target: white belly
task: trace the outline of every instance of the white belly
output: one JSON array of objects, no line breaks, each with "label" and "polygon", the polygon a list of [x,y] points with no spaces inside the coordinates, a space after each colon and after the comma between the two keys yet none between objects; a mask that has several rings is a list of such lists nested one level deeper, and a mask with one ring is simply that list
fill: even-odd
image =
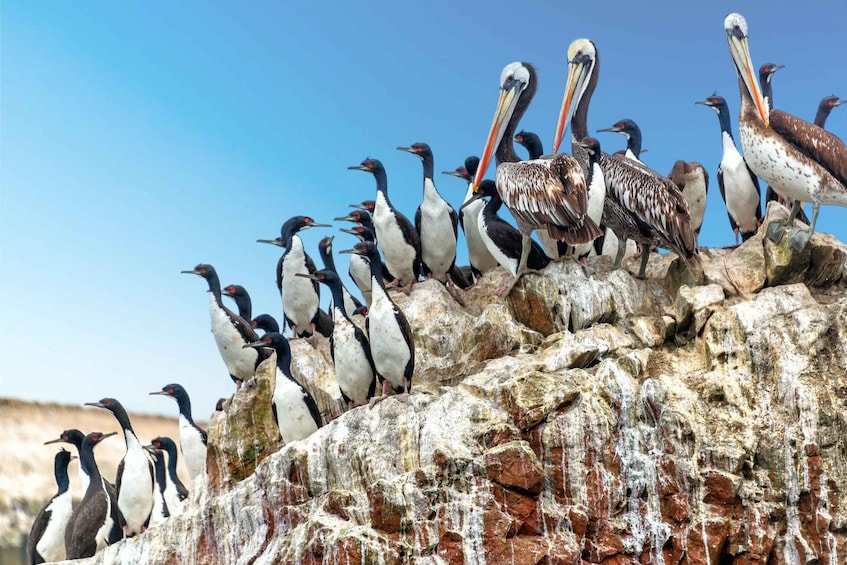
[{"label": "white belly", "polygon": [[376,199],[373,221],[376,238],[382,250],[384,263],[392,275],[400,279],[402,286],[415,281],[416,277],[414,270],[415,251],[414,247],[406,243],[402,232],[383,195],[379,192]]},{"label": "white belly", "polygon": [[[591,185],[588,188],[587,215],[599,226],[601,222],[605,201],[606,191],[605,179],[601,167],[597,164],[593,164],[592,179]],[[594,243],[593,241],[575,246],[574,250],[574,254],[577,258],[591,253]]]},{"label": "white belly", "polygon": [[[487,248],[480,234],[478,223],[478,219],[486,203],[481,200],[477,200],[463,209],[463,228],[468,249],[469,260],[472,266],[481,272],[484,272],[497,266],[497,262]],[[469,189],[469,195],[466,195],[465,202],[472,194]]]},{"label": "white belly", "polygon": [[[371,273],[369,263],[360,256],[354,255],[350,257],[349,274],[361,292],[367,306],[371,304]],[[352,315],[352,311],[348,311],[348,315]]]},{"label": "white belly", "polygon": [[245,381],[250,379],[254,375],[255,365],[258,353],[252,348],[242,349],[244,341],[226,313],[215,300],[214,296],[210,292],[210,311],[212,331],[217,346],[229,373]]},{"label": "white belly", "polygon": [[180,415],[179,420],[179,428],[180,446],[185,464],[187,470],[192,481],[196,480],[196,477],[205,474],[206,454],[206,446],[203,442],[200,434],[187,420],[184,416]]},{"label": "white belly", "polygon": [[153,499],[153,508],[150,517],[149,526],[154,526],[160,524],[166,520],[166,517],[164,512],[165,502],[163,497],[157,485],[154,490]]},{"label": "white belly", "polygon": [[292,245],[283,264],[282,293],[283,309],[286,315],[298,329],[298,333],[310,331],[310,325],[316,314],[319,306],[319,298],[314,289],[313,281],[304,277],[294,276],[298,274],[309,274],[305,266],[305,253],[303,249],[302,240],[295,235],[292,239]]},{"label": "white belly", "polygon": [[66,558],[65,544],[64,537],[66,528],[72,513],[72,498],[70,489],[53,499],[46,509],[51,513],[49,522],[42,536],[36,545],[36,550],[47,562],[60,561]]},{"label": "white belly", "polygon": [[183,508],[183,502],[179,497],[175,484],[167,477],[167,483],[164,494],[164,499],[167,505],[170,515],[173,516],[180,514]]},{"label": "white belly", "polygon": [[318,429],[304,400],[304,393],[300,386],[290,380],[281,372],[277,371],[276,378],[276,383],[272,399],[277,412],[278,424],[282,438],[285,444],[308,437]]},{"label": "white belly", "polygon": [[420,226],[421,256],[422,260],[432,272],[432,277],[442,282],[446,282],[446,275],[455,260],[456,252],[456,239],[450,214],[451,208],[437,193],[434,186],[429,186],[430,182],[428,178],[425,182],[424,199],[420,208]]},{"label": "white belly", "polygon": [[336,321],[333,332],[333,340],[336,376],[341,390],[345,396],[352,400],[355,406],[366,404],[368,400],[368,394],[370,386],[374,378],[374,373],[363,351],[360,343],[355,337],[355,326],[336,310]]},{"label": "white belly", "polygon": [[98,529],[95,535],[95,539],[97,550],[98,551],[102,549],[108,545],[108,540],[111,532],[114,526],[114,521],[112,517],[112,500],[109,496],[106,487],[105,482],[101,477],[101,486],[102,496],[104,496],[107,503],[105,517],[103,524]]},{"label": "white belly", "polygon": [[385,291],[377,285],[373,285],[373,302],[368,314],[369,339],[375,366],[377,373],[387,380],[395,387],[402,387],[404,383],[404,374],[411,357],[408,346],[404,338],[399,324],[394,315],[394,306]]},{"label": "white belly", "polygon": [[488,251],[497,262],[514,276],[516,275],[518,264],[518,259],[514,259],[504,254],[491,238],[488,235],[486,229],[486,223],[484,215],[481,213],[478,217],[478,229],[481,237]]},{"label": "white belly", "polygon": [[760,205],[760,195],[756,190],[744,160],[733,146],[728,148],[725,144],[723,157],[720,166],[720,172],[722,173],[727,211],[733,219],[741,232],[755,232],[757,228],[756,208]]},{"label": "white belly", "polygon": [[153,504],[153,481],[150,471],[150,461],[137,439],[132,434],[127,434],[127,452],[124,458],[124,464],[123,475],[121,479],[121,490],[118,494],[118,507],[125,519],[130,533],[140,533],[143,526],[152,510]]}]

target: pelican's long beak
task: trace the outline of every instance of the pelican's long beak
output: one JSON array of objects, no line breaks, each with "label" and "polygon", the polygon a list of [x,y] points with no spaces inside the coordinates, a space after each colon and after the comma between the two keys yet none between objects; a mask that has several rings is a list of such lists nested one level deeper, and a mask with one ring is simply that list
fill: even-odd
[{"label": "pelican's long beak", "polygon": [[571,120],[576,107],[578,104],[578,98],[575,94],[584,90],[583,86],[587,81],[591,69],[586,63],[591,60],[580,57],[568,61],[568,72],[562,104],[559,115],[554,136],[552,153],[556,154],[558,151],[567,128]]},{"label": "pelican's long beak", "polygon": [[768,109],[761,92],[755,73],[749,49],[748,38],[746,34],[737,29],[726,29],[728,45],[730,53],[739,75],[746,87],[755,105],[760,118],[767,128],[769,125]]},{"label": "pelican's long beak", "polygon": [[477,171],[472,183],[473,190],[476,191],[483,179],[493,153],[500,142],[517,104],[521,90],[521,83],[516,81],[501,89],[491,127],[482,153]]}]

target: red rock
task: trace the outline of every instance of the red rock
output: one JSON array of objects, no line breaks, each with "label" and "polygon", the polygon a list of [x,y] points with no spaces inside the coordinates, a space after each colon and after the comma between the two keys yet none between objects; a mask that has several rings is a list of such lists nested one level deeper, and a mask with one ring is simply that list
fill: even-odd
[{"label": "red rock", "polygon": [[457,541],[445,540],[442,537],[442,541],[439,543],[437,553],[445,562],[450,564],[457,563],[464,563],[464,554],[461,539]]},{"label": "red rock", "polygon": [[517,442],[510,442],[491,449],[484,456],[484,463],[488,478],[504,486],[520,489],[533,494],[540,493],[544,480],[544,472],[537,458],[526,442],[521,441]]},{"label": "red rock", "polygon": [[724,506],[731,504],[736,496],[736,488],[731,478],[725,474],[717,471],[712,470],[707,473],[704,484],[706,491],[706,495],[704,498],[704,503]]},{"label": "red rock", "polygon": [[544,563],[547,559],[548,549],[546,540],[533,536],[531,537],[519,537],[507,539],[487,537],[483,541],[486,561],[492,563],[511,563],[525,565],[533,565]]},{"label": "red rock", "polygon": [[499,502],[503,510],[509,514],[515,521],[519,533],[530,534],[538,533],[537,500],[534,498],[503,487],[495,483],[491,487],[492,496]]},{"label": "red rock", "polygon": [[371,523],[372,527],[378,530],[388,534],[399,532],[401,524],[401,519],[404,513],[403,507],[394,505],[392,501],[388,500],[383,489],[384,485],[383,488],[378,487],[370,489],[368,493]]},{"label": "red rock", "polygon": [[324,510],[329,513],[346,520],[350,519],[347,509],[350,507],[355,507],[357,503],[356,499],[349,491],[340,491],[337,490],[329,492],[324,503]]},{"label": "red rock", "polygon": [[577,536],[578,539],[582,538],[585,534],[587,529],[589,520],[588,515],[583,509],[576,507],[571,507],[569,510],[569,516],[573,533]]},{"label": "red rock", "polygon": [[689,517],[687,497],[684,494],[678,493],[663,497],[660,501],[661,514],[665,520],[673,523],[680,524],[686,521]]}]

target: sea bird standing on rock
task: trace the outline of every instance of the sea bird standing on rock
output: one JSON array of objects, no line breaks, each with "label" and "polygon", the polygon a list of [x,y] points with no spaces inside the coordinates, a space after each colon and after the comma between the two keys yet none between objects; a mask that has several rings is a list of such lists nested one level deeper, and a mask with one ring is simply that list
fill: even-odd
[{"label": "sea bird standing on rock", "polygon": [[366,257],[370,261],[371,270],[373,301],[369,308],[366,320],[366,327],[372,355],[376,372],[382,385],[382,395],[371,399],[370,406],[386,398],[389,384],[398,395],[398,399],[403,401],[407,400],[414,371],[415,351],[412,331],[404,314],[389,297],[382,279],[382,262],[378,251],[372,242],[359,242],[351,249],[342,251],[341,253],[352,253]]},{"label": "sea bird standing on rock", "polygon": [[104,398],[97,402],[85,404],[104,409],[112,413],[123,431],[126,445],[126,454],[119,464],[116,476],[117,504],[125,523],[123,529],[125,537],[131,537],[138,533],[143,533],[147,528],[153,506],[154,468],[149,456],[133,430],[128,414],[120,402],[113,398]]},{"label": "sea bird standing on rock", "polygon": [[790,246],[799,251],[806,247],[814,231],[820,204],[847,206],[847,147],[840,139],[819,127],[776,109],[768,110],[755,77],[748,42],[748,25],[743,16],[733,12],[724,19],[724,27],[731,57],[738,75],[741,104],[739,131],[745,158],[752,171],[767,182],[780,196],[794,198],[794,204],[786,220],[772,220],[765,231],[769,239],[779,242],[787,228],[791,228],[803,201],[812,201],[813,215],[810,228],[792,228],[788,236]]},{"label": "sea bird standing on rock", "polygon": [[63,448],[54,457],[54,475],[58,489],[56,493],[38,513],[30,530],[27,547],[30,563],[34,564],[64,560],[66,556],[64,537],[66,528],[72,514],[72,496],[68,471],[68,466],[71,460],[77,458]]},{"label": "sea bird standing on rock", "polygon": [[244,287],[240,285],[228,285],[221,290],[222,295],[226,295],[234,300],[240,317],[248,321],[252,319],[252,302],[248,293]]},{"label": "sea bird standing on rock", "polygon": [[273,332],[280,332],[280,328],[276,319],[272,316],[268,314],[259,314],[251,322],[252,326],[257,330],[261,330],[266,333]]},{"label": "sea bird standing on rock", "polygon": [[[330,270],[337,273],[337,271],[332,253],[332,244],[335,236],[326,236],[319,243],[319,252],[325,269]],[[360,301],[348,291],[346,287],[342,284],[342,296],[344,300],[344,305],[348,312],[352,312],[362,305]],[[330,304],[330,315],[333,311],[332,304]],[[333,317],[333,322],[335,321]]]},{"label": "sea bird standing on rock", "polygon": [[171,515],[175,515],[180,513],[182,509],[183,503],[188,496],[188,491],[180,479],[177,472],[178,458],[176,444],[168,437],[161,436],[154,438],[151,442],[151,446],[167,453],[167,476],[166,487],[164,493],[164,497]]},{"label": "sea bird standing on rock", "polygon": [[687,162],[683,160],[677,160],[669,173],[668,178],[678,187],[686,201],[691,221],[691,227],[699,237],[706,208],[709,176],[704,167],[698,162]]},{"label": "sea bird standing on rock", "polygon": [[257,335],[249,322],[236,314],[223,305],[221,288],[219,278],[213,266],[200,263],[192,270],[181,271],[185,274],[193,274],[202,277],[208,282],[209,290],[211,328],[217,347],[230,375],[238,389],[244,381],[253,378],[257,365],[267,357],[263,353],[252,350],[246,350],[242,349],[243,344],[257,339]]},{"label": "sea bird standing on rock", "polygon": [[587,196],[584,172],[576,160],[565,154],[522,162],[515,153],[512,140],[517,125],[535,94],[537,87],[537,75],[533,66],[528,63],[515,62],[508,65],[502,71],[500,81],[500,94],[492,123],[474,181],[475,188],[480,184],[493,153],[497,164],[496,185],[503,201],[515,218],[522,237],[522,252],[515,278],[503,294],[508,294],[517,282],[527,271],[527,261],[531,246],[530,234],[537,229],[545,229],[551,238],[572,245],[590,242],[602,234],[601,230],[587,215]]},{"label": "sea bird standing on rock", "polygon": [[177,402],[179,411],[179,432],[180,444],[185,460],[186,468],[192,481],[196,481],[198,477],[205,474],[205,470],[207,447],[207,432],[198,426],[193,420],[191,408],[190,398],[186,390],[180,384],[173,383],[164,386],[161,390],[149,393],[151,395],[159,395],[171,397]]}]

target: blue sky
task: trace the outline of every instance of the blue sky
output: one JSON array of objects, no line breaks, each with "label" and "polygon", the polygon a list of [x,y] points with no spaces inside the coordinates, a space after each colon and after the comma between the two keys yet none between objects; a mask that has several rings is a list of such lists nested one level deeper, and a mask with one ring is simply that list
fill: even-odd
[{"label": "blue sky", "polygon": [[[175,413],[175,405],[146,394],[170,382],[181,382],[192,396],[196,417],[205,418],[218,398],[234,390],[210,334],[204,281],[178,273],[203,261],[215,265],[224,284],[243,284],[253,296],[254,313],[268,312],[281,319],[281,304],[273,279],[278,250],[254,240],[276,237],[285,219],[302,213],[324,223],[346,213],[347,204],[373,197],[375,185],[369,175],[346,169],[369,155],[385,162],[393,203],[411,218],[422,196],[420,161],[394,147],[424,140],[433,147],[437,171],[452,169],[481,151],[493,112],[501,68],[514,60],[533,62],[539,71],[539,92],[519,127],[538,132],[549,150],[564,86],[567,45],[581,36],[595,40],[601,59],[601,75],[588,118],[591,131],[630,116],[642,126],[646,164],[666,175],[676,158],[701,161],[713,177],[701,246],[727,245],[733,240],[715,178],[721,150],[717,116],[695,102],[716,91],[726,97],[737,122],[738,89],[722,26],[724,15],[740,9],[749,21],[753,62],[786,64],[774,79],[776,106],[811,121],[821,97],[834,93],[847,98],[847,3],[835,0],[796,7],[796,2],[774,1],[747,10],[742,2],[680,3],[467,2],[385,3],[252,2],[4,2],[2,16],[2,123],[0,185],[0,283],[3,299],[0,350],[0,396],[79,403],[114,395],[132,410]],[[825,207],[818,228],[847,240],[847,210]],[[305,243],[317,260],[317,240],[336,233],[336,251],[350,246],[352,238],[329,228],[306,232]],[[455,178],[438,176],[439,191],[458,208],[467,187]],[[834,111],[827,128],[847,140],[847,108]],[[598,134],[607,152],[624,147],[622,135]]]}]

